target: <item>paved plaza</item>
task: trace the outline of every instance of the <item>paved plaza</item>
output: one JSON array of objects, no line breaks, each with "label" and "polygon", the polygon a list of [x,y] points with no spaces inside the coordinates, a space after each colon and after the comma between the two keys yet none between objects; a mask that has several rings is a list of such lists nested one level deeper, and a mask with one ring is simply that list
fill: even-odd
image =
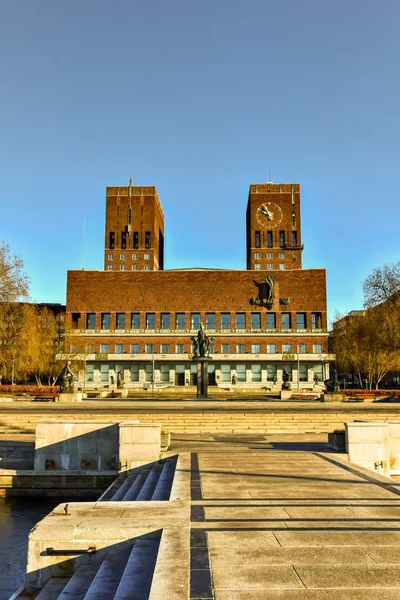
[{"label": "paved plaza", "polygon": [[361,599],[368,595],[375,600],[400,599],[400,496],[395,482],[357,467],[350,466],[343,455],[330,452],[324,435],[304,436],[181,436],[173,438],[174,449],[191,450],[191,599],[244,600]]}]

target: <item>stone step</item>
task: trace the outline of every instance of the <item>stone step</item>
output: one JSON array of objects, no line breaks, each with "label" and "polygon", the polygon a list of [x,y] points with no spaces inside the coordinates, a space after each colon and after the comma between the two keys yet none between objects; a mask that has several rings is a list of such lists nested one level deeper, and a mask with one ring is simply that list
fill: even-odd
[{"label": "stone step", "polygon": [[161,461],[154,464],[145,482],[136,498],[136,501],[150,501],[151,499],[162,471],[165,463],[162,463]]},{"label": "stone step", "polygon": [[113,600],[124,572],[130,555],[132,550],[132,545],[127,544],[117,549],[115,549],[109,552],[101,564],[83,600]]},{"label": "stone step", "polygon": [[150,470],[144,467],[134,480],[131,486],[130,486],[122,499],[125,503],[127,501],[132,501],[136,500],[139,493],[147,478],[149,471]]},{"label": "stone step", "polygon": [[77,568],[65,587],[58,597],[58,600],[84,600],[86,594],[98,570],[99,565],[82,565]]},{"label": "stone step", "polygon": [[159,478],[151,499],[153,501],[165,501],[169,500],[176,467],[177,461],[177,456],[171,456],[173,457],[168,457],[165,461],[164,467]]},{"label": "stone step", "polygon": [[59,578],[55,577],[50,579],[42,589],[38,595],[36,596],[35,600],[58,600],[60,594],[65,588],[70,578]]},{"label": "stone step", "polygon": [[119,585],[113,600],[148,600],[150,593],[151,587],[160,541],[160,532],[156,535],[152,534],[152,537],[144,537],[138,538],[135,542]]},{"label": "stone step", "polygon": [[125,495],[132,485],[135,480],[135,476],[131,475],[133,476],[128,476],[114,493],[114,494],[109,497],[105,498],[103,498],[103,501],[122,501]]}]

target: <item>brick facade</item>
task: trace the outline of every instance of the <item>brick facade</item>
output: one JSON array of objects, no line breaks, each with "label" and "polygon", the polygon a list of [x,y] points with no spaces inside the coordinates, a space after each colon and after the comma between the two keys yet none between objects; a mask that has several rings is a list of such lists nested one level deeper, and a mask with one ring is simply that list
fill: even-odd
[{"label": "brick facade", "polygon": [[[209,369],[211,383],[222,387],[232,385],[233,380],[237,386],[281,388],[283,368],[300,389],[316,388],[329,374],[329,361],[333,358],[328,352],[328,344],[325,269],[301,270],[300,191],[298,184],[264,184],[250,187],[247,221],[248,270],[239,271],[202,269],[158,270],[155,262],[147,271],[140,260],[138,270],[108,270],[109,261],[105,260],[105,271],[69,271],[67,285],[67,331],[75,351],[84,352],[86,363],[86,383],[88,387],[115,383],[118,371],[122,372],[127,387],[145,387],[154,378],[157,385],[185,385],[195,383],[195,366],[192,360],[192,336],[196,334],[201,321],[214,341]],[[124,229],[122,218],[130,206],[148,206],[143,211],[143,231],[151,231],[154,240],[163,227],[162,211],[155,188],[107,188],[107,208],[105,257],[111,250],[107,246],[111,231],[120,232],[114,239],[114,255]],[[252,241],[263,223],[265,217],[266,231],[272,230],[275,245],[271,250],[277,253],[284,237],[289,260],[276,258],[273,269],[267,267],[267,258],[261,262],[254,260]],[[267,301],[269,286],[266,282],[271,275],[273,280],[273,300],[270,305]],[[296,231],[296,246],[290,246],[292,231]],[[140,215],[132,211],[132,226]],[[124,252],[132,253],[134,248],[123,248]],[[260,218],[259,207],[266,205]],[[114,266],[122,264],[114,257]],[[260,244],[268,238],[262,234]],[[279,261],[287,266],[279,269]],[[143,189],[151,192],[140,195]],[[260,251],[270,250],[261,246]],[[119,203],[119,218],[116,210]]]}]

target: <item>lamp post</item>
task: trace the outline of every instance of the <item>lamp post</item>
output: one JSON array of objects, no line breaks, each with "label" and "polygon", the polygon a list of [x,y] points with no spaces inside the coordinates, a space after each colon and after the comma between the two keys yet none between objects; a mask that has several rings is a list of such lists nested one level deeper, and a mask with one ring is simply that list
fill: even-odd
[{"label": "lamp post", "polygon": [[154,387],[155,369],[155,365],[154,350],[154,346],[153,344],[152,361],[152,394],[154,394]]},{"label": "lamp post", "polygon": [[299,350],[299,344],[297,344],[297,390],[299,393],[300,387],[300,371],[299,366],[300,368]]}]

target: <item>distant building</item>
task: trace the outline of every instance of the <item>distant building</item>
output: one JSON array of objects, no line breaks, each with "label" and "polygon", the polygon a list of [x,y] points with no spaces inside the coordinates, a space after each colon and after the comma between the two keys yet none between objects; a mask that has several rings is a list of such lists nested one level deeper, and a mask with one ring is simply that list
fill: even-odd
[{"label": "distant building", "polygon": [[85,387],[110,385],[122,370],[126,387],[143,388],[153,382],[158,386],[183,386],[196,384],[196,367],[192,360],[192,339],[202,322],[213,339],[209,369],[210,384],[222,387],[270,388],[281,389],[283,369],[288,373],[294,389],[311,389],[329,377],[329,364],[334,358],[328,351],[325,269],[302,270],[301,265],[300,186],[296,184],[262,184],[250,186],[246,218],[247,234],[247,270],[189,269],[164,270],[164,219],[156,188],[132,186],[108,188],[106,198],[105,271],[69,271],[67,285],[67,331],[73,345],[85,348],[86,372],[80,374],[81,384],[85,376]]}]

